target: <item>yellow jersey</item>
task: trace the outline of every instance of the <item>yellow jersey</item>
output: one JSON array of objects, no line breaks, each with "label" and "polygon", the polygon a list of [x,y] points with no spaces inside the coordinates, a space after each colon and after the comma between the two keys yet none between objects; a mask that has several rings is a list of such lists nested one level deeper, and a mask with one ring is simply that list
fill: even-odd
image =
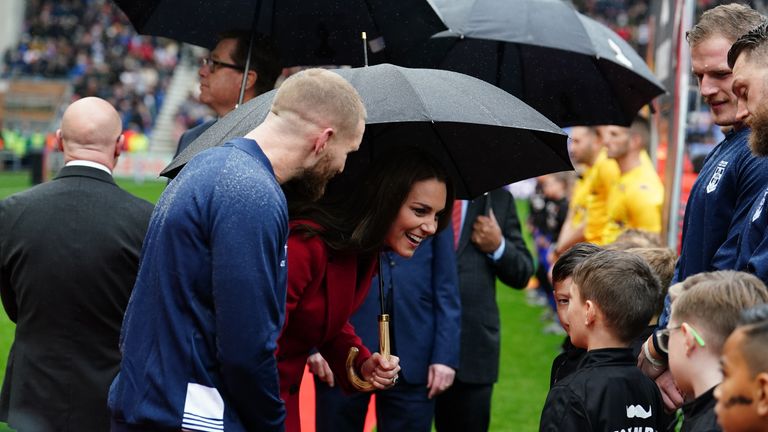
[{"label": "yellow jersey", "polygon": [[584,231],[584,235],[587,242],[598,244],[602,244],[602,235],[608,220],[607,207],[608,198],[611,187],[617,183],[621,175],[619,167],[616,161],[607,157],[605,149],[602,149],[599,154],[591,170],[591,174],[587,181],[588,192],[586,212],[586,223]]},{"label": "yellow jersey", "polygon": [[569,205],[569,210],[572,214],[571,221],[571,226],[578,227],[586,221],[586,213],[590,194],[589,187],[589,179],[592,174],[594,167],[594,165],[584,169],[579,178],[574,185]]},{"label": "yellow jersey", "polygon": [[649,158],[641,161],[640,165],[623,174],[615,185],[611,189],[607,209],[608,221],[603,232],[602,244],[612,243],[624,230],[633,228],[659,234],[662,226],[662,208],[664,200],[664,187]]}]

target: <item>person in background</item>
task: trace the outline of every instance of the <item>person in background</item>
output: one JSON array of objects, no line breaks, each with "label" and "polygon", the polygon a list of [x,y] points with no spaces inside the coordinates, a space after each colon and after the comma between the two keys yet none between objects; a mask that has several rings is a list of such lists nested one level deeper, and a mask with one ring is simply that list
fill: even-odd
[{"label": "person in background", "polygon": [[115,183],[112,173],[125,142],[119,115],[112,105],[102,99],[90,97],[73,102],[63,113],[61,127],[56,133],[56,145],[63,151],[65,164],[55,179],[0,201],[0,296],[7,315],[16,325],[15,338],[9,356],[0,399],[0,419],[19,431],[109,431],[109,412],[107,408],[107,392],[120,364],[118,341],[122,320],[138,270],[140,253],[153,208],[151,204],[128,193]]},{"label": "person in background", "polygon": [[[402,367],[398,384],[390,390],[376,393],[377,430],[381,432],[430,431],[434,415],[435,397],[452,385],[458,363],[460,338],[461,312],[452,229],[446,229],[432,238],[424,239],[412,258],[406,259],[391,251],[383,252],[382,274],[374,278],[370,291],[363,304],[350,321],[366,346],[377,346],[379,341],[378,326],[375,317],[380,313],[379,278],[383,276],[386,308],[390,315],[391,352],[398,356]],[[362,432],[371,393],[344,394],[335,384],[333,374],[311,358],[309,364],[315,376],[316,400],[316,428],[318,432]]]},{"label": "person in background", "polygon": [[531,212],[529,218],[529,222],[537,251],[538,259],[536,273],[539,295],[547,300],[550,309],[547,312],[549,317],[554,317],[551,324],[543,330],[548,333],[562,333],[562,326],[557,322],[556,305],[549,273],[552,264],[549,260],[552,250],[565,221],[568,211],[568,205],[569,173],[562,172],[538,177],[537,194],[531,198]]},{"label": "person in background", "polygon": [[[611,187],[617,182],[621,174],[618,165],[615,160],[608,157],[605,147],[606,133],[605,126],[596,126],[597,139],[601,146],[601,151],[599,152],[589,176],[585,181],[588,186],[589,196],[587,200],[586,219],[584,230],[584,240],[590,243],[603,245],[603,233],[608,221],[607,209]],[[555,252],[562,252],[562,248],[558,246]]]},{"label": "person in background", "polygon": [[459,365],[453,386],[437,397],[435,416],[435,426],[438,431],[487,431],[490,423],[492,388],[498,378],[500,354],[500,319],[496,296],[497,278],[506,285],[518,288],[525,287],[534,270],[533,262],[521,235],[514,198],[506,189],[497,189],[471,201],[456,201],[452,214],[462,311]]},{"label": "person in background", "polygon": [[570,197],[567,216],[557,240],[552,250],[552,255],[548,260],[554,264],[558,256],[562,254],[575,244],[586,240],[585,231],[590,195],[590,186],[589,181],[593,177],[596,164],[601,153],[602,147],[601,142],[598,138],[596,128],[585,126],[572,127],[570,152],[571,158],[574,163],[583,167],[574,186]]},{"label": "person in background", "polygon": [[[230,31],[222,33],[216,46],[202,62],[198,73],[200,80],[200,91],[199,100],[213,110],[217,117],[185,131],[180,138],[174,157],[178,156],[198,137],[213,125],[217,120],[237,107],[252,33],[245,31]],[[243,97],[244,103],[274,88],[277,79],[282,71],[279,55],[273,41],[265,36],[253,35],[254,39],[250,59],[250,64]]]},{"label": "person in background", "polygon": [[660,282],[657,307],[654,314],[645,330],[632,342],[633,355],[637,357],[640,353],[643,344],[656,328],[658,323],[658,319],[664,307],[664,300],[666,296],[670,282],[674,275],[674,270],[677,257],[674,251],[668,248],[657,247],[626,248],[627,252],[637,255],[645,260],[658,278]]},{"label": "person in background", "polygon": [[659,234],[661,230],[661,209],[664,199],[664,188],[658,175],[647,156],[646,150],[649,139],[649,126],[645,119],[637,117],[629,128],[617,126],[604,126],[603,135],[607,156],[617,162],[621,174],[617,182],[611,186],[607,208],[608,220],[603,232],[602,244],[608,244],[614,241],[622,231],[633,228]]}]

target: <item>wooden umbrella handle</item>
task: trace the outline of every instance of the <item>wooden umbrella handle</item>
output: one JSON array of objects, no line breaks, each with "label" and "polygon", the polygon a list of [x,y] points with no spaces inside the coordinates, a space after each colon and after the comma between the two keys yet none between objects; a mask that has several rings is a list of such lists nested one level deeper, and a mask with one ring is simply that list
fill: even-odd
[{"label": "wooden umbrella handle", "polygon": [[[351,347],[346,362],[346,366],[348,378],[351,384],[359,391],[370,392],[376,388],[370,382],[366,381],[359,376],[355,370],[355,361],[359,353],[358,347]],[[378,316],[379,326],[379,330],[380,342],[379,340],[380,353],[385,359],[389,360],[390,356],[389,314],[383,314]]]}]

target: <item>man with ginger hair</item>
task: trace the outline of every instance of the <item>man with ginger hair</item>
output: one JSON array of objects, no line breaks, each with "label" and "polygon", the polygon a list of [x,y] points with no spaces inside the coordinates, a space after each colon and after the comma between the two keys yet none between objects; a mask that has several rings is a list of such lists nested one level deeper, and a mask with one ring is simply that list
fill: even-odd
[{"label": "man with ginger hair", "polygon": [[358,149],[364,129],[365,109],[355,89],[336,73],[310,68],[287,79],[277,91],[268,117],[247,135],[197,154],[165,189],[152,216],[139,273],[123,325],[120,343],[123,356],[120,373],[110,388],[109,403],[112,414],[112,431],[202,430],[253,431],[282,431],[286,408],[280,397],[275,351],[285,312],[288,209],[280,184],[293,180],[294,186],[307,189],[305,196],[320,197],[328,180],[343,169],[347,154]]},{"label": "man with ginger hair", "polygon": [[121,323],[136,276],[141,248],[152,210],[152,204],[133,196],[116,185],[111,175],[124,143],[120,117],[113,107],[102,99],[91,97],[75,101],[65,111],[60,129],[56,133],[57,146],[64,152],[65,165],[54,180],[9,197],[0,203],[0,296],[7,315],[16,323],[16,332],[0,397],[0,419],[19,431],[102,431],[110,428],[106,394],[121,362],[118,344]]}]

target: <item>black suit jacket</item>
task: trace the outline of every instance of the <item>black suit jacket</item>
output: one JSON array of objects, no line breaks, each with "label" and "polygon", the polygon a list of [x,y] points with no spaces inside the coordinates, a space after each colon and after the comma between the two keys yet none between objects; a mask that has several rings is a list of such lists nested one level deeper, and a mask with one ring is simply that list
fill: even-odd
[{"label": "black suit jacket", "polygon": [[153,206],[119,188],[108,173],[91,167],[65,166],[54,180],[14,195],[0,202],[0,294],[5,311],[17,327],[0,398],[0,418],[20,431],[104,431],[109,429],[109,413],[106,401],[109,385],[117,373],[120,361],[118,342],[123,316],[137,272],[140,252]]},{"label": "black suit jacket", "polygon": [[504,189],[498,189],[489,193],[491,201],[491,207],[500,227],[506,243],[505,249],[501,258],[495,262],[486,254],[475,247],[471,242],[472,226],[477,216],[485,213],[488,196],[483,196],[470,202],[468,206],[457,250],[457,262],[462,313],[461,345],[459,367],[456,378],[465,383],[492,384],[498,379],[500,347],[500,325],[499,312],[496,300],[496,278],[512,287],[521,288],[526,286],[534,270],[532,258],[523,240],[512,194]]}]

